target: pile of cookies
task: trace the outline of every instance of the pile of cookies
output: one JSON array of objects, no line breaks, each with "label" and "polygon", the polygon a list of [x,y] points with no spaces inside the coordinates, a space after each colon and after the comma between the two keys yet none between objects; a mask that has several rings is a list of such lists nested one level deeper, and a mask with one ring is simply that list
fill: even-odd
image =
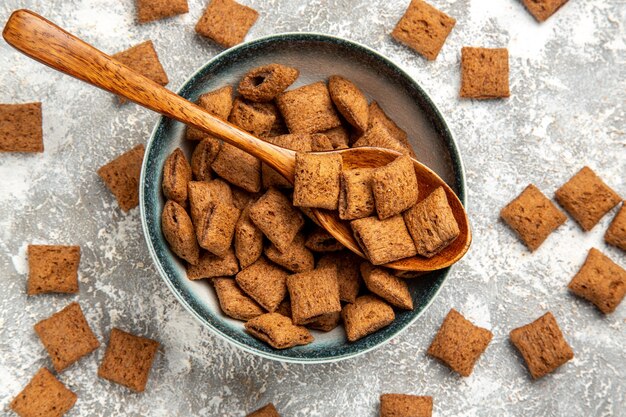
[{"label": "pile of cookies", "polygon": [[[394,308],[411,310],[414,306],[406,282],[379,266],[411,255],[434,256],[458,237],[459,230],[442,187],[426,196],[418,196],[419,186],[410,156],[414,154],[405,134],[375,102],[369,103],[359,88],[347,79],[339,76],[286,91],[299,75],[298,69],[276,64],[250,69],[236,88],[240,95],[233,98],[233,86],[225,86],[199,96],[198,104],[212,114],[270,142],[296,151],[295,180],[293,185],[271,168],[252,156],[194,128],[187,128],[186,139],[197,143],[189,160],[180,148],[171,153],[164,163],[162,187],[166,202],[161,216],[162,231],[173,252],[187,264],[187,277],[192,280],[211,279],[224,315],[246,322],[245,327],[250,334],[278,349],[310,343],[314,338],[308,329],[330,331],[343,322],[349,341],[353,342],[390,324],[395,319]],[[375,169],[358,169],[343,171],[342,156],[337,153],[310,153],[351,147],[370,146],[391,147],[403,154],[386,166]],[[349,222],[370,263],[353,255],[316,223],[311,209],[339,210],[339,217]]]}]

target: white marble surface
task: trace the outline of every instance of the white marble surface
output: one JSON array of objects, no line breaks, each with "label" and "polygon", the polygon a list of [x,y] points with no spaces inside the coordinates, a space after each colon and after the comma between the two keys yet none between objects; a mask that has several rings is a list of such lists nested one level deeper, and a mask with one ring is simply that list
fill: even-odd
[{"label": "white marble surface", "polygon": [[[314,31],[343,36],[371,46],[403,66],[423,86],[444,113],[461,149],[467,171],[469,210],[475,237],[470,253],[453,270],[446,287],[421,319],[388,345],[355,359],[327,365],[288,365],[265,360],[240,351],[218,339],[188,315],[157,276],[142,237],[138,209],[123,215],[96,175],[97,168],[132,145],[146,141],[157,116],[132,104],[120,107],[110,95],[38,65],[0,41],[0,103],[43,101],[45,154],[0,156],[0,411],[9,414],[8,403],[40,367],[51,365],[31,326],[73,300],[79,300],[99,339],[104,342],[112,325],[152,337],[163,343],[145,393],[138,395],[95,377],[104,347],[61,374],[60,379],[79,395],[70,416],[241,416],[267,402],[274,401],[283,416],[376,416],[381,392],[398,392],[433,395],[436,416],[626,416],[626,306],[622,305],[613,315],[603,316],[588,303],[571,295],[565,287],[593,245],[626,267],[624,253],[601,242],[614,211],[586,234],[570,219],[535,254],[530,254],[498,219],[498,210],[532,181],[549,195],[586,163],[622,195],[626,195],[625,97],[626,85],[626,5],[623,0],[572,0],[547,22],[538,26],[517,0],[431,0],[459,21],[436,62],[428,62],[390,39],[389,33],[409,1],[331,1],[245,0],[261,14],[248,39],[285,31]],[[2,0],[0,18],[3,23],[14,8],[29,7],[110,53],[152,38],[171,81],[168,87],[176,89],[194,70],[221,50],[194,34],[193,27],[204,7],[204,0],[191,0],[188,15],[142,26],[134,24],[133,0]],[[470,378],[461,378],[424,354],[435,332],[450,307],[455,307],[476,323],[492,330],[495,337]],[[549,309],[554,313],[577,356],[551,376],[533,382],[507,337],[509,330],[533,320]],[[83,252],[80,268],[80,295],[25,297],[26,264],[25,250],[28,243],[80,244]],[[504,101],[478,102],[458,99],[460,47],[467,45],[510,48],[512,98]]]}]

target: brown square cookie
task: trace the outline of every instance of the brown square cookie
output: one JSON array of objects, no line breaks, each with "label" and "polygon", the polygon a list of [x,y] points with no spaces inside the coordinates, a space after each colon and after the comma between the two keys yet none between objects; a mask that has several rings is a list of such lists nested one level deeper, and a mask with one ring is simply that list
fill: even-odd
[{"label": "brown square cookie", "polygon": [[547,374],[552,372],[573,358],[574,354],[564,337],[552,313],[548,312],[533,322],[521,327],[515,329],[510,332],[510,338],[523,357],[533,378],[540,378]]},{"label": "brown square cookie", "polygon": [[460,231],[456,220],[448,202],[445,191],[442,187],[438,187],[430,195],[408,210],[403,214],[404,220],[417,250],[418,254],[427,257],[431,257],[440,252],[453,242],[459,236]]},{"label": "brown square cookie", "polygon": [[398,215],[381,221],[375,216],[365,218],[352,221],[351,225],[355,238],[369,260],[375,265],[382,265],[397,260],[417,255],[415,246],[404,222],[402,216]]},{"label": "brown square cookie", "polygon": [[355,84],[343,77],[336,75],[332,75],[329,79],[328,89],[332,100],[339,111],[349,124],[356,128],[360,132],[364,132],[367,130],[369,117],[369,109],[367,99],[361,90]]},{"label": "brown square cookie", "polygon": [[327,86],[322,82],[317,82],[292,90],[280,94],[277,99],[277,104],[281,113],[284,118],[290,133],[316,133],[340,126],[341,122],[337,114],[334,109]]},{"label": "brown square cookie", "polygon": [[251,219],[254,223],[280,251],[285,251],[288,247],[304,224],[304,220],[301,213],[293,207],[289,199],[280,192],[273,188],[271,188],[260,198],[250,206],[249,213]]},{"label": "brown square cookie", "polygon": [[368,262],[363,262],[360,267],[361,275],[366,286],[371,292],[377,295],[390,304],[400,309],[413,310],[413,301],[406,282],[400,278],[393,275],[381,268],[377,268]]},{"label": "brown square cookie", "polygon": [[505,98],[510,96],[509,87],[509,60],[508,49],[504,48],[498,48],[492,49],[488,48],[462,47],[461,70],[462,76],[460,97],[482,99]]},{"label": "brown square cookie", "polygon": [[201,35],[209,38],[218,44],[226,48],[229,48],[242,42],[250,29],[254,24],[258,17],[258,12],[251,8],[240,4],[233,0],[211,0],[200,19],[195,26],[195,31]]},{"label": "brown square cookie", "polygon": [[380,398],[380,417],[432,417],[433,404],[433,400],[431,396],[420,396],[404,394],[383,394]]},{"label": "brown square cookie", "polygon": [[212,163],[215,159],[221,148],[222,143],[217,139],[210,137],[205,137],[196,145],[192,154],[190,166],[191,164],[192,176],[195,181],[209,181],[214,178],[211,166]]},{"label": "brown square cookie", "polygon": [[316,267],[320,268],[330,267],[337,269],[337,277],[339,288],[339,296],[341,301],[349,303],[353,303],[358,295],[361,285],[360,270],[359,265],[363,259],[349,251],[345,250],[344,251],[326,254],[320,258]]},{"label": "brown square cookie", "polygon": [[455,24],[456,20],[422,0],[412,0],[404,14],[397,24],[392,32],[392,37],[402,43],[419,53],[429,60],[434,60],[436,59],[448,36]]},{"label": "brown square cookie", "polygon": [[408,139],[408,134],[395,123],[384,111],[376,101],[373,101],[369,107],[369,113],[368,130],[377,124],[381,124],[389,134],[404,146],[409,152],[409,156],[415,158],[416,156],[414,151]]},{"label": "brown square cookie", "polygon": [[219,203],[234,205],[233,200],[232,191],[230,185],[221,179],[216,179],[208,181],[190,181],[188,184],[188,191],[190,210],[190,215],[196,230],[201,222],[203,215],[210,210],[213,205]]},{"label": "brown square cookie", "polygon": [[50,356],[53,365],[56,371],[60,372],[91,352],[98,348],[100,344],[90,327],[78,303],[73,302],[60,311],[34,325],[34,329]]},{"label": "brown square cookie", "polygon": [[246,417],[281,417],[272,403],[269,403],[263,407],[247,415]]},{"label": "brown square cookie", "polygon": [[275,63],[254,68],[246,73],[238,85],[238,92],[246,99],[256,102],[267,102],[273,100],[296,80],[300,74],[298,69]]},{"label": "brown square cookie", "polygon": [[471,374],[476,363],[489,344],[493,336],[489,330],[476,326],[466,319],[455,309],[451,309],[448,313],[428,350],[429,355],[440,360],[453,370],[466,377]]},{"label": "brown square cookie", "polygon": [[187,0],[136,0],[137,18],[139,23],[144,23],[162,19],[173,16],[188,13],[188,5]]},{"label": "brown square cookie", "polygon": [[371,179],[372,191],[374,196],[376,209],[379,219],[383,220],[401,213],[416,204],[418,199],[418,184],[414,166],[411,158],[407,156],[400,156],[386,166],[378,168],[372,173]]},{"label": "brown square cookie", "polygon": [[333,252],[343,250],[345,247],[339,242],[328,232],[324,228],[316,227],[307,237],[305,242],[305,246],[309,249],[314,252],[322,253],[327,252]]},{"label": "brown square cookie", "polygon": [[256,136],[264,137],[269,135],[276,120],[276,115],[272,112],[268,111],[267,105],[251,102],[247,102],[237,97],[234,102],[232,110],[229,117],[229,122],[251,133]]},{"label": "brown square cookie", "polygon": [[234,252],[231,248],[225,255],[223,259],[209,252],[202,252],[196,265],[188,264],[187,267],[187,277],[192,280],[235,275],[239,270],[239,266]]},{"label": "brown square cookie", "polygon": [[234,279],[229,277],[219,277],[213,279],[212,283],[215,289],[221,309],[227,316],[239,320],[246,321],[265,313],[262,307],[251,298],[239,287]]},{"label": "brown square cookie", "polygon": [[76,394],[67,388],[64,384],[57,380],[51,372],[45,368],[41,368],[34,376],[22,391],[10,402],[10,407],[15,413],[21,417],[61,417],[67,413],[74,405],[77,399]]},{"label": "brown square cookie", "polygon": [[[223,120],[227,120],[232,110],[233,104],[233,90],[232,86],[228,85],[217,89],[204,93],[198,97],[196,104],[213,115]],[[207,137],[211,138],[219,142],[219,140],[211,135],[199,129],[187,126],[185,138],[188,140],[201,140]]]},{"label": "brown square cookie", "polygon": [[513,229],[528,248],[532,251],[536,250],[546,239],[552,232],[566,221],[566,216],[536,187],[532,183],[524,189],[522,193],[501,210],[500,217]]},{"label": "brown square cookie", "polygon": [[332,153],[326,154],[316,154],[296,153],[293,205],[297,207],[322,208],[332,210],[336,210],[338,206],[339,193],[340,189],[340,177],[343,165],[341,155]]},{"label": "brown square cookie", "polygon": [[[288,149],[301,152],[311,152],[313,140],[311,134],[299,133],[301,134],[288,134],[265,138],[266,141],[275,145]],[[268,188],[272,187],[283,188],[292,188],[293,184],[272,168],[263,162],[262,167],[262,177],[263,187]]]},{"label": "brown square cookie", "polygon": [[144,337],[138,336],[128,333],[114,327],[111,331],[109,342],[103,359],[98,369],[98,376],[108,380],[127,387],[136,392],[143,392],[145,388],[151,368],[159,346],[157,341]]},{"label": "brown square cookie", "polygon": [[239,272],[236,277],[236,281],[242,290],[269,312],[273,312],[283,300],[287,293],[286,281],[289,274],[281,268],[269,262],[263,256],[251,265]]},{"label": "brown square cookie", "polygon": [[42,110],[40,101],[35,103],[15,104],[0,104],[0,152],[44,152],[42,120]]},{"label": "brown square cookie", "polygon": [[341,172],[341,186],[338,205],[340,219],[345,220],[353,220],[370,216],[375,212],[375,202],[372,187],[372,180],[373,168],[359,168]]},{"label": "brown square cookie", "polygon": [[185,260],[194,266],[199,262],[200,250],[197,240],[193,224],[186,211],[183,207],[172,201],[167,201],[161,214],[161,224],[162,232],[171,250],[180,258]]},{"label": "brown square cookie", "polygon": [[609,244],[613,245],[625,251],[626,251],[626,202],[622,202],[622,206],[614,218],[606,232],[604,236],[605,241]]},{"label": "brown square cookie", "polygon": [[[163,86],[167,85],[169,81],[168,77],[159,59],[152,40],[148,40],[125,50],[112,55],[113,58],[124,65],[157,83]],[[125,103],[128,99],[119,97],[120,103]]]},{"label": "brown square cookie", "polygon": [[626,270],[611,260],[611,259],[595,248],[591,248],[584,264],[568,285],[569,289],[577,295],[590,301],[594,304],[605,314],[612,313],[621,302],[626,294]]},{"label": "brown square cookie", "polygon": [[176,202],[183,207],[187,207],[188,189],[188,184],[192,178],[192,172],[191,167],[182,149],[176,148],[166,159],[164,163],[162,179],[162,188],[165,198]]},{"label": "brown square cookie", "polygon": [[256,338],[268,344],[276,349],[284,349],[300,345],[305,345],[311,343],[314,339],[309,330],[301,326],[294,325],[291,319],[278,313],[267,313],[249,320],[245,324],[246,331]]},{"label": "brown square cookie", "polygon": [[235,253],[242,269],[247,267],[259,259],[263,251],[263,233],[252,221],[249,216],[249,205],[242,212],[235,226],[234,245]]},{"label": "brown square cookie", "polygon": [[235,232],[235,227],[240,216],[241,211],[229,203],[219,202],[214,202],[204,214],[196,228],[196,233],[199,245],[210,252],[220,257],[225,256],[226,252],[231,250],[231,246]]},{"label": "brown square cookie", "polygon": [[265,254],[270,260],[288,270],[295,273],[310,271],[314,269],[314,262],[315,262],[313,254],[305,245],[305,238],[300,232],[287,247],[282,252],[273,244],[266,248]]},{"label": "brown square cookie", "polygon": [[589,167],[585,166],[567,182],[556,191],[555,196],[557,201],[579,224],[586,231],[591,230],[600,220],[605,214],[618,204],[621,200],[620,196],[599,178]]},{"label": "brown square cookie", "polygon": [[287,287],[290,295],[293,323],[303,325],[315,321],[321,317],[328,314],[340,312],[341,308],[336,268],[327,267],[321,269],[319,268],[312,271],[292,275],[287,278]]},{"label": "brown square cookie", "polygon": [[345,305],[342,311],[342,316],[348,340],[354,342],[387,326],[393,322],[395,315],[392,307],[382,300],[375,296],[371,295],[364,295],[356,299],[354,303]]},{"label": "brown square cookie", "polygon": [[98,174],[102,179],[107,187],[114,195],[121,209],[126,212],[139,205],[139,183],[141,168],[145,151],[145,146],[141,144],[126,152],[102,167],[98,170]]},{"label": "brown square cookie", "polygon": [[259,192],[261,189],[261,164],[260,160],[249,154],[227,143],[223,143],[221,148],[211,166],[215,173],[230,183],[243,189],[249,192]]},{"label": "brown square cookie", "polygon": [[79,289],[78,278],[78,270],[81,252],[79,246],[43,245],[28,245],[28,257],[29,271],[27,287],[27,295],[33,295],[47,293],[77,293]]},{"label": "brown square cookie", "polygon": [[542,22],[546,20],[551,16],[561,7],[569,0],[522,0],[524,5],[530,13],[534,16],[537,21]]},{"label": "brown square cookie", "polygon": [[322,132],[321,134],[325,135],[330,141],[332,147],[337,150],[340,149],[345,149],[349,147],[350,139],[350,135],[347,129],[342,125]]},{"label": "brown square cookie", "polygon": [[341,318],[341,312],[336,312],[323,315],[312,321],[307,323],[306,327],[314,330],[318,330],[324,332],[328,332],[336,328],[340,324]]},{"label": "brown square cookie", "polygon": [[411,156],[413,153],[412,149],[404,144],[390,132],[386,126],[381,123],[375,123],[368,130],[353,143],[352,147],[378,147],[393,150],[402,154]]},{"label": "brown square cookie", "polygon": [[257,200],[263,195],[260,193],[252,193],[237,187],[232,187],[232,193],[233,205],[241,210],[243,210],[251,203]]}]

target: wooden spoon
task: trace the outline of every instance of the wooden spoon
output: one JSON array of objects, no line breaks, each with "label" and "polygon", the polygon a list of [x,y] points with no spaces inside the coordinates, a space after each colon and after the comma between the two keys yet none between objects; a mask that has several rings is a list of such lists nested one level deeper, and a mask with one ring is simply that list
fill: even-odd
[{"label": "wooden spoon", "polygon": [[[293,184],[294,178],[295,152],[268,143],[228,123],[213,116],[201,108],[145,77],[137,73],[42,17],[28,10],[17,10],[10,17],[3,31],[5,41],[28,56],[57,70],[130,100],[159,113],[212,134],[258,158],[272,167]],[[420,194],[424,197],[440,185],[444,188],[462,234],[453,243],[433,258],[411,257],[385,265],[398,270],[424,272],[444,268],[458,261],[468,250],[471,240],[471,235],[467,215],[459,199],[448,185],[431,170],[417,161],[413,161],[420,186]],[[399,154],[393,151],[379,148],[357,148],[338,151],[343,157],[344,169],[384,166],[395,159]],[[360,256],[364,256],[352,233],[349,224],[340,220],[335,212],[315,209],[315,215],[322,226],[341,243]]]}]

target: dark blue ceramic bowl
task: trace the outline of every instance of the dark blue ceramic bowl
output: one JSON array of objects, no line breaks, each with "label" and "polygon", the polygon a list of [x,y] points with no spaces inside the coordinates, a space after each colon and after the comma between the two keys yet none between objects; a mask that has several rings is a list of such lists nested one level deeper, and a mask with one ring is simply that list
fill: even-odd
[{"label": "dark blue ceramic bowl", "polygon": [[[203,93],[228,84],[236,86],[243,74],[253,67],[270,63],[280,63],[298,68],[301,74],[294,87],[325,79],[334,74],[342,75],[356,83],[371,100],[376,100],[381,106],[407,133],[420,161],[436,171],[455,191],[465,205],[465,186],[462,162],[453,138],[443,118],[431,100],[415,81],[394,63],[368,47],[343,39],[321,34],[291,33],[270,36],[249,42],[227,50],[214,58],[196,72],[177,93],[193,102]],[[388,327],[354,343],[348,343],[341,327],[329,333],[314,332],[315,341],[309,345],[283,350],[276,350],[250,336],[244,331],[243,323],[229,318],[222,314],[213,290],[207,280],[193,281],[187,279],[183,263],[170,251],[161,231],[160,216],[165,202],[161,190],[161,172],[166,157],[178,146],[190,154],[192,145],[184,141],[184,124],[162,117],[159,121],[148,144],[141,175],[140,202],[142,220],[146,241],[158,270],[165,282],[186,309],[217,335],[243,349],[267,358],[289,362],[318,363],[350,358],[380,346],[408,327],[433,301],[449,273],[446,269],[408,280],[415,307],[414,311],[398,311],[395,321]]]}]

